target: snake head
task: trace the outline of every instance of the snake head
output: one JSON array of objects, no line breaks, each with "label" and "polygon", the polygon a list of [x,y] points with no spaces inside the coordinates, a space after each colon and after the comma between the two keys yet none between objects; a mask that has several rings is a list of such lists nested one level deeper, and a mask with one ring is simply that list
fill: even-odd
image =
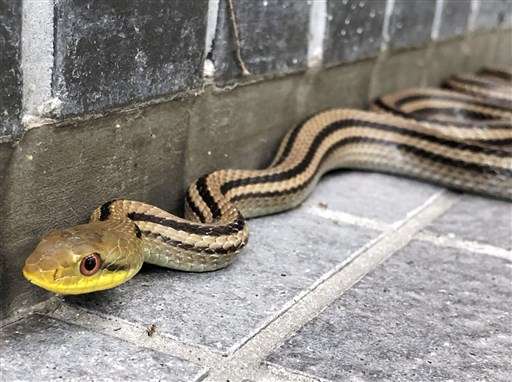
[{"label": "snake head", "polygon": [[95,222],[62,230],[55,230],[44,236],[33,252],[26,260],[23,269],[23,276],[34,284],[51,292],[62,294],[81,294],[108,289],[116,286],[128,280],[138,272],[143,263],[142,240],[135,225],[130,222]]}]

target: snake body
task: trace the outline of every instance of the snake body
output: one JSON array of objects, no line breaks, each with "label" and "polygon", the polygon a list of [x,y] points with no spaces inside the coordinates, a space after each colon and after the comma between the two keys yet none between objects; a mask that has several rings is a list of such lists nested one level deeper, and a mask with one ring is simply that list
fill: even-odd
[{"label": "snake body", "polygon": [[140,202],[122,199],[109,201],[94,211],[88,224],[52,232],[43,238],[25,264],[24,274],[33,283],[56,293],[77,294],[111,288],[133,277],[145,262],[180,270],[197,272],[212,271],[228,266],[248,241],[247,218],[271,214],[299,206],[308,196],[324,173],[336,169],[361,169],[402,175],[436,183],[450,188],[512,200],[512,154],[508,147],[512,140],[512,114],[511,73],[505,70],[487,69],[472,76],[456,76],[447,81],[445,89],[410,89],[379,98],[373,104],[373,112],[348,109],[329,110],[316,115],[288,132],[281,143],[274,160],[269,167],[259,170],[221,169],[201,177],[191,185],[186,192],[185,217],[181,218],[157,207]]}]

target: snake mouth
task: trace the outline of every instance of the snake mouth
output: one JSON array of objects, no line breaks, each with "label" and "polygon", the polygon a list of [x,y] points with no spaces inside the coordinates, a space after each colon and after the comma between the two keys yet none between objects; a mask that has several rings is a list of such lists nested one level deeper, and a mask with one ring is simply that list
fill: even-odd
[{"label": "snake mouth", "polygon": [[22,271],[24,277],[31,283],[50,292],[62,295],[75,295],[96,292],[112,288],[119,285],[132,277],[135,272],[119,271],[103,276],[101,280],[96,280],[92,277],[70,277],[65,280],[59,280],[59,269],[44,271],[31,265],[25,265]]},{"label": "snake mouth", "polygon": [[26,264],[22,271],[24,277],[31,283],[48,291],[55,293],[61,293],[55,281],[57,273],[57,269],[50,271],[43,272],[40,270],[31,270],[31,267]]},{"label": "snake mouth", "polygon": [[57,268],[55,269],[43,270],[35,265],[31,264],[25,264],[22,270],[23,276],[31,283],[47,291],[58,294],[72,294],[73,285],[66,285],[58,281],[59,275],[59,269]]}]

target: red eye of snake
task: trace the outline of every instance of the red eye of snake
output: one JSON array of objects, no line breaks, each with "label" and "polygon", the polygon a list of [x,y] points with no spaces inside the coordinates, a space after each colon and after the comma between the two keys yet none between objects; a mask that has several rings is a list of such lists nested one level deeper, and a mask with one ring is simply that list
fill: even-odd
[{"label": "red eye of snake", "polygon": [[94,274],[99,270],[101,263],[101,259],[98,253],[93,253],[81,259],[80,268],[80,272],[85,276],[90,276]]}]

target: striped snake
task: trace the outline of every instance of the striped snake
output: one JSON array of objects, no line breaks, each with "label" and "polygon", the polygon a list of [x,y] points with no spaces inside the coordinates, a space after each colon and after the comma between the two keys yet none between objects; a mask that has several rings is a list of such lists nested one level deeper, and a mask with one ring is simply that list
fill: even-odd
[{"label": "striped snake", "polygon": [[121,199],[107,202],[93,212],[89,223],[48,233],[28,258],[23,269],[24,276],[33,283],[52,292],[63,294],[80,294],[112,288],[132,278],[145,262],[184,271],[200,272],[217,270],[230,264],[248,241],[247,218],[271,214],[291,209],[302,203],[312,191],[323,174],[334,169],[363,169],[407,176],[439,184],[450,188],[512,200],[512,153],[507,146],[512,142],[512,111],[511,72],[499,69],[487,69],[471,76],[454,76],[446,82],[444,89],[425,88],[406,90],[377,99],[373,104],[374,112],[346,109],[329,110],[315,115],[286,134],[271,165],[263,170],[222,169],[201,177],[187,188],[184,219],[149,204]]}]

